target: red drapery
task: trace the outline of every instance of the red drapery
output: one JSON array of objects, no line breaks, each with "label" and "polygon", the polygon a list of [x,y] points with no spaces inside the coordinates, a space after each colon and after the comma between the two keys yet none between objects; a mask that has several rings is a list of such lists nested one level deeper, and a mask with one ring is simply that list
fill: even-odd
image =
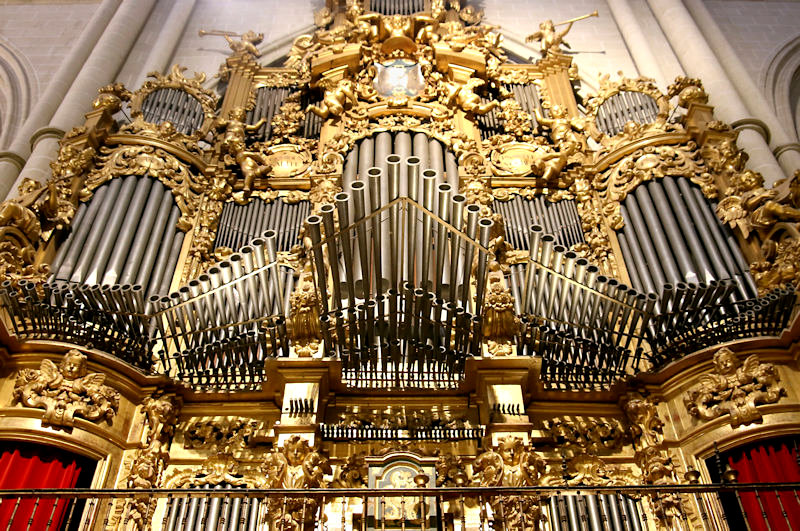
[{"label": "red drapery", "polygon": [[[51,447],[20,443],[0,446],[0,489],[71,488],[76,487],[82,468],[86,468],[86,460]],[[7,529],[13,513],[12,530],[56,530],[61,528],[66,516],[69,501],[63,499],[55,503],[53,499],[40,499],[37,506],[35,498],[27,498],[16,504],[16,499],[4,499],[0,507],[0,529]]]},{"label": "red drapery", "polygon": [[[739,472],[738,482],[747,483],[800,482],[800,465],[797,460],[797,451],[793,440],[774,440],[759,443],[728,452],[728,462],[732,468]],[[752,531],[767,531],[800,530],[800,492],[790,491],[759,491],[757,496],[754,492],[741,493],[741,505]],[[770,526],[765,522],[765,516]]]}]

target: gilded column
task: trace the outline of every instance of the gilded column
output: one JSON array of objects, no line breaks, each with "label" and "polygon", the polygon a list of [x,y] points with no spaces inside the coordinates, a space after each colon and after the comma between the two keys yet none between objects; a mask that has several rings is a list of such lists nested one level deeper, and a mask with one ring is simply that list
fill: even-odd
[{"label": "gilded column", "polygon": [[26,177],[41,182],[45,181],[50,175],[49,163],[54,159],[58,149],[58,141],[62,133],[83,122],[84,114],[90,110],[90,104],[96,95],[98,88],[112,82],[132,47],[156,0],[124,0],[59,106],[52,118],[49,126],[34,133],[31,155],[8,194],[9,197],[16,197],[18,184]]},{"label": "gilded column", "polygon": [[75,79],[118,8],[122,0],[103,0],[68,55],[59,67],[45,91],[38,99],[34,108],[17,133],[8,151],[0,154],[0,197],[5,197],[8,193],[31,153],[31,145],[34,133],[47,125]]},{"label": "gilded column", "polygon": [[727,39],[703,3],[699,0],[685,0],[686,5],[724,68],[735,86],[740,96],[753,116],[764,122],[771,132],[771,140],[770,145],[785,173],[790,176],[795,170],[800,169],[800,144],[795,136],[788,133],[766,101],[764,95],[759,89],[744,65],[732,48]]},{"label": "gilded column", "polygon": [[[685,70],[690,76],[700,78],[706,87],[710,97],[710,104],[714,105],[716,116],[728,123],[751,119],[750,113],[689,12],[681,0],[647,0],[651,8]],[[750,127],[739,129],[738,145],[751,156],[747,167],[761,173],[769,185],[784,177],[784,173],[767,144],[766,136]]]},{"label": "gilded column", "polygon": [[169,67],[177,45],[184,32],[186,26],[197,0],[175,0],[167,18],[159,28],[159,34],[134,82],[131,86],[131,90],[139,87],[145,80],[148,74],[153,71],[165,72]]}]

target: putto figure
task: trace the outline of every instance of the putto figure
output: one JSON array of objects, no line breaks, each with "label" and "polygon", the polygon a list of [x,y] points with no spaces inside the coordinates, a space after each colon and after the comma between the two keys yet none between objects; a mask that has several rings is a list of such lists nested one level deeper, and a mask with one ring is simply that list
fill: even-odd
[{"label": "putto figure", "polygon": [[58,366],[50,360],[42,360],[39,370],[31,369],[24,369],[19,372],[15,382],[14,399],[28,407],[45,409],[43,422],[52,425],[72,427],[77,416],[96,421],[113,418],[119,407],[119,392],[103,384],[106,376],[100,373],[88,373],[86,356],[77,350],[69,350]]}]

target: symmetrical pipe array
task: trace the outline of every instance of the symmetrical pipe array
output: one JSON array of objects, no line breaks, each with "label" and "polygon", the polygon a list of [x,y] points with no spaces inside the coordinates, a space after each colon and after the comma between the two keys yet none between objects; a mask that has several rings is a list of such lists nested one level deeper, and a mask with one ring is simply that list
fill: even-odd
[{"label": "symmetrical pipe array", "polygon": [[253,198],[246,205],[242,205],[232,202],[225,203],[221,214],[213,247],[227,247],[235,251],[239,250],[249,242],[260,235],[268,229],[275,230],[277,237],[276,247],[278,252],[287,251],[296,243],[304,219],[308,216],[310,209],[310,202],[305,200],[292,203],[287,203],[284,198],[280,197],[269,203],[259,198]]},{"label": "symmetrical pipe array", "polygon": [[[351,183],[357,180],[367,180],[367,170],[372,167],[377,167],[386,175],[388,171],[387,157],[397,154],[402,162],[413,156],[419,160],[419,179],[412,184],[408,179],[406,166],[401,164],[398,182],[400,196],[418,200],[422,191],[421,171],[427,169],[433,169],[437,174],[436,184],[446,182],[457,192],[459,184],[457,162],[454,154],[445,148],[439,140],[429,137],[425,133],[401,132],[383,132],[360,140],[346,156],[342,179],[343,189],[347,192]],[[384,186],[382,190],[384,197],[388,192]],[[417,190],[417,196],[412,195],[412,190]]]},{"label": "symmetrical pipe array", "polygon": [[613,136],[623,131],[626,123],[631,121],[643,125],[654,122],[658,114],[658,106],[655,100],[647,94],[637,91],[621,91],[606,99],[600,106],[597,113],[596,122],[598,129],[609,136]]},{"label": "symmetrical pipe array", "polygon": [[271,139],[272,127],[272,121],[274,117],[279,111],[280,107],[293,90],[288,87],[260,87],[256,90],[255,99],[255,105],[247,113],[247,124],[257,124],[262,119],[266,120],[261,127],[249,136],[255,140],[260,141]]},{"label": "symmetrical pipe array", "polygon": [[387,16],[396,15],[409,15],[421,12],[425,10],[425,0],[371,0],[369,6],[370,10]]},{"label": "symmetrical pipe array", "polygon": [[145,294],[168,292],[184,239],[184,233],[176,228],[180,213],[169,190],[158,180],[148,177],[129,176],[115,179],[97,189],[91,201],[79,207],[70,236],[60,248],[51,266],[51,283],[69,283],[77,285],[101,286],[126,285],[140,286]]},{"label": "symmetrical pipe array", "polygon": [[588,495],[574,494],[551,496],[546,506],[547,519],[553,531],[581,531],[585,529],[599,530],[604,529],[641,531],[645,529],[640,514],[639,501],[621,494],[601,494]]},{"label": "symmetrical pipe array", "polygon": [[205,119],[205,115],[201,103],[194,97],[183,90],[171,88],[163,88],[152,91],[144,100],[141,107],[143,118],[146,122],[157,124],[170,121],[178,132],[189,135],[201,128]]},{"label": "symmetrical pipe array", "polygon": [[626,225],[618,234],[619,242],[632,284],[636,289],[649,293],[662,293],[666,284],[676,285],[682,282],[693,284],[715,280],[734,279],[737,288],[730,293],[732,300],[744,300],[757,295],[756,287],[736,242],[726,236],[726,228],[720,223],[700,190],[686,178],[666,176],[662,179],[654,180],[642,184],[626,197],[620,209]]},{"label": "symmetrical pipe array", "polygon": [[223,382],[235,382],[240,386],[260,385],[264,359],[268,356],[288,355],[288,344],[285,318],[289,308],[289,297],[294,285],[293,271],[278,266],[276,246],[277,234],[270,229],[259,238],[252,240],[250,244],[168,296],[153,295],[148,301],[154,316],[150,331],[158,354],[168,370],[175,366],[178,379],[185,379],[198,386],[218,386]]},{"label": "symmetrical pipe array", "polygon": [[[262,500],[253,496],[233,497],[229,498],[193,496],[195,497],[175,497],[168,500],[166,512],[162,527],[163,531],[193,530],[212,531],[222,530],[227,531],[242,530],[254,531],[260,527],[259,523],[263,518],[261,514],[263,510]],[[214,490],[230,490],[238,488],[227,483],[221,483],[213,486]],[[213,487],[207,484],[198,488],[199,492]]]},{"label": "symmetrical pipe array", "polygon": [[[347,191],[336,195],[336,204],[322,205],[320,214],[307,217],[307,228],[312,242],[317,283],[322,299],[322,322],[326,353],[339,356],[343,362],[346,378],[361,386],[394,387],[417,385],[458,385],[466,354],[478,354],[481,345],[480,323],[486,280],[487,249],[492,220],[480,218],[478,205],[465,206],[465,197],[454,193],[450,184],[442,182],[439,172],[433,168],[420,171],[421,161],[415,155],[404,159],[395,154],[385,158],[386,173],[379,165],[365,170],[367,180],[351,180]],[[405,177],[406,183],[401,189],[401,175]],[[470,283],[474,277],[474,294]]]},{"label": "symmetrical pipe array", "polygon": [[552,234],[556,239],[555,243],[569,248],[580,243],[585,243],[581,222],[575,202],[571,200],[563,200],[556,202],[547,201],[545,197],[540,195],[531,200],[515,194],[509,201],[497,201],[493,203],[495,210],[502,215],[503,219],[506,240],[517,250],[528,250],[529,241],[528,234],[529,229],[532,224],[541,226],[545,233]]},{"label": "symmetrical pipe array", "polygon": [[519,312],[523,315],[524,331],[519,345],[521,353],[543,355],[543,377],[555,382],[583,385],[607,384],[626,371],[631,352],[641,349],[642,333],[657,301],[655,295],[646,296],[619,282],[599,274],[599,269],[563,246],[555,244],[555,236],[546,233],[540,225],[531,225],[529,235],[529,259],[524,272],[524,280],[520,285],[513,270],[510,277],[512,290],[518,293]]}]

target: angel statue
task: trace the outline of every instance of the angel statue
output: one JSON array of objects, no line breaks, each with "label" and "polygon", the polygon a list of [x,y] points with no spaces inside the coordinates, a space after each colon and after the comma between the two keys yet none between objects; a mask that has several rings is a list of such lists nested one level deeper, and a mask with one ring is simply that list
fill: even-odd
[{"label": "angel statue", "polygon": [[[773,189],[765,189],[763,175],[748,169],[731,178],[728,194],[717,206],[717,213],[724,223],[740,227],[746,238],[752,229],[769,229],[779,222],[800,222],[800,199],[797,192],[798,184],[800,180],[796,174],[791,182],[779,181]],[[780,188],[788,184],[790,189],[788,193],[781,193]]]},{"label": "angel statue", "polygon": [[[499,441],[499,445],[480,454],[473,463],[473,479],[480,487],[497,486],[510,487],[537,486],[545,471],[545,461],[518,437],[508,436]],[[502,515],[507,527],[515,529],[537,529],[537,523],[542,517],[538,497],[534,496],[523,497],[515,496],[492,496],[487,501],[494,514]]]},{"label": "angel statue", "polygon": [[685,404],[690,414],[703,420],[712,420],[729,412],[733,427],[762,420],[762,416],[756,406],[760,404],[776,403],[781,397],[787,395],[785,389],[779,385],[780,378],[773,364],[760,362],[758,355],[754,354],[747,357],[743,364],[734,352],[726,347],[716,352],[713,359],[715,373],[702,375],[698,386],[690,391],[684,399]]},{"label": "angel statue", "polygon": [[555,53],[559,53],[561,45],[570,48],[569,44],[563,40],[564,36],[569,32],[574,22],[569,22],[564,30],[557,32],[553,21],[548,19],[539,24],[539,30],[532,34],[526,37],[526,42],[531,43],[529,42],[540,41],[540,48],[543,55]]},{"label": "angel statue", "polygon": [[16,401],[28,407],[46,409],[42,421],[48,424],[72,427],[75,421],[74,417],[79,416],[94,421],[113,418],[119,407],[119,392],[103,384],[106,376],[100,373],[88,373],[86,356],[77,350],[68,351],[58,366],[49,359],[42,360],[39,370],[23,369],[18,373],[13,394]]},{"label": "angel statue", "polygon": [[[595,11],[592,13],[581,16],[556,24],[551,20],[546,20],[540,23],[538,31],[526,37],[526,42],[531,43],[529,42],[540,41],[540,48],[543,55],[560,53],[561,49],[561,44],[570,49],[569,44],[564,41],[564,37],[570,30],[572,26],[576,21],[591,17],[597,17],[599,12]],[[565,29],[559,32],[554,28],[558,25],[566,25]]]},{"label": "angel statue", "polygon": [[[332,470],[326,458],[310,447],[307,440],[295,435],[284,442],[283,447],[275,449],[269,454],[260,468],[267,478],[267,485],[271,488],[301,489],[327,487],[328,483],[324,476],[331,474]],[[276,529],[283,531],[294,531],[314,528],[319,502],[313,499],[290,499],[280,502],[276,499],[269,507],[270,514],[274,517]]]},{"label": "angel statue", "polygon": [[314,105],[310,105],[307,110],[315,114],[324,120],[332,116],[339,117],[349,108],[358,102],[353,81],[349,79],[342,79],[335,83],[327,80],[323,99],[319,106]]},{"label": "angel statue", "polygon": [[488,113],[498,105],[497,101],[482,102],[480,96],[473,91],[485,84],[484,80],[477,78],[469,78],[464,86],[458,83],[443,83],[439,89],[440,102],[449,107],[457,107],[467,114],[484,115]]}]

